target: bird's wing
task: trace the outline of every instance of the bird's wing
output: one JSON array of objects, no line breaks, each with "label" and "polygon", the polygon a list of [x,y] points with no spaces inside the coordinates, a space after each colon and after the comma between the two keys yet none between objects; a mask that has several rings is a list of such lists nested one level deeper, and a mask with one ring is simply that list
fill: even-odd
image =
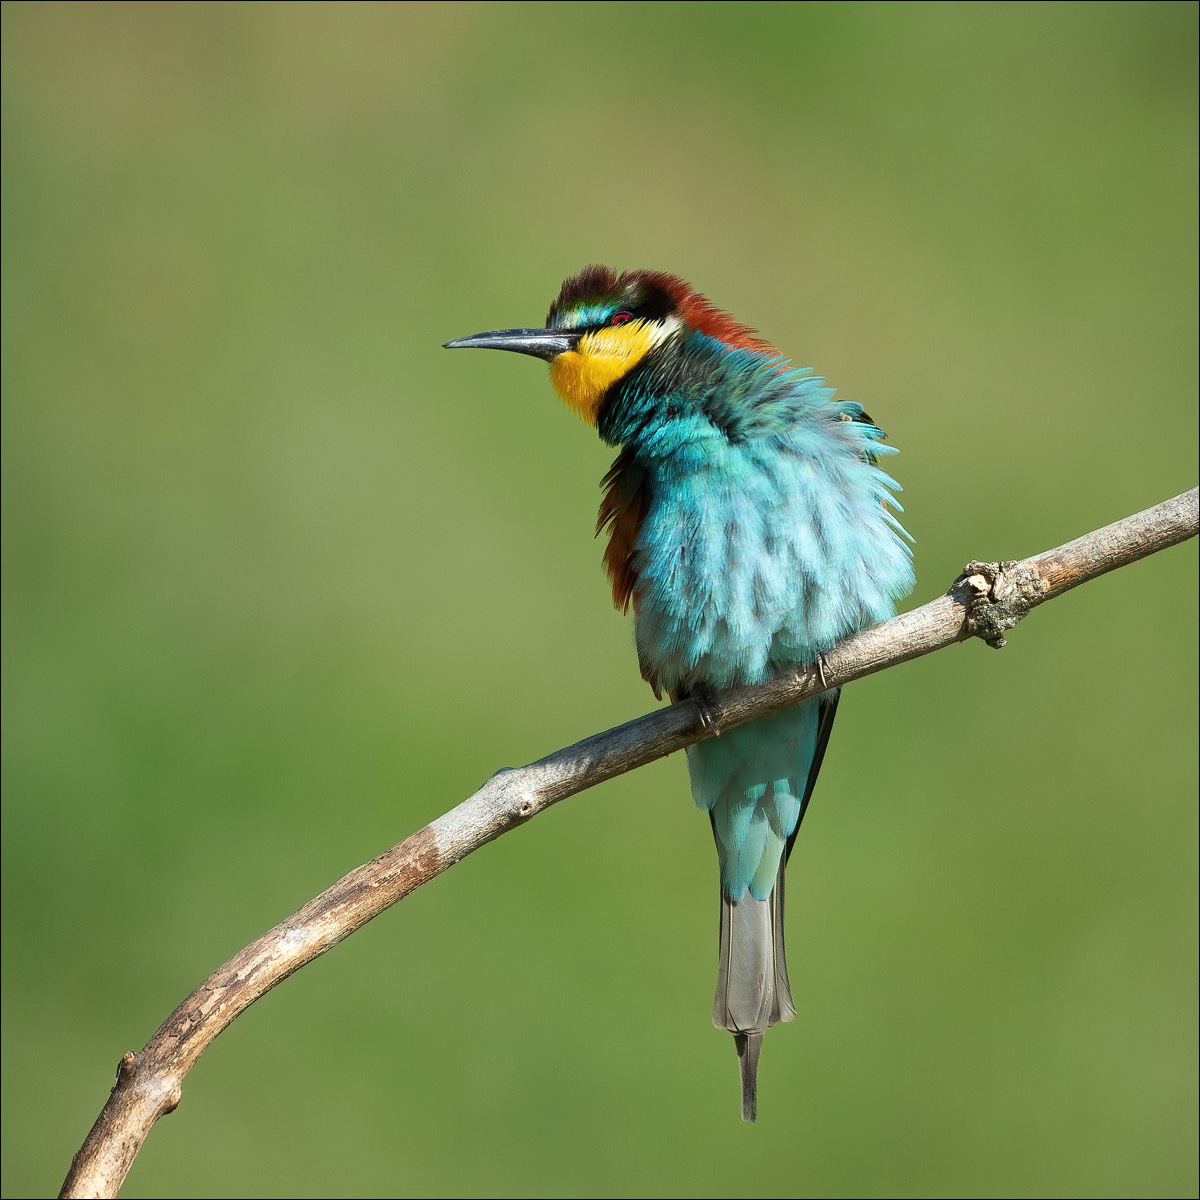
[{"label": "bird's wing", "polygon": [[834,721],[840,697],[840,689],[825,693],[818,698],[818,727],[815,749],[801,805],[800,814],[796,827],[788,838],[783,863],[787,862],[804,816],[819,773]]}]

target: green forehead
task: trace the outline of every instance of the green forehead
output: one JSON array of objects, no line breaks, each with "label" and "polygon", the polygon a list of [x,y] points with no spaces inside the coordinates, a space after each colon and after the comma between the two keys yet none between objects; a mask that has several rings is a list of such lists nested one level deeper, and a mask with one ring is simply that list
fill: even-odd
[{"label": "green forehead", "polygon": [[573,329],[606,323],[620,307],[618,301],[612,298],[587,298],[561,305],[557,304],[550,310],[548,325],[555,328]]}]

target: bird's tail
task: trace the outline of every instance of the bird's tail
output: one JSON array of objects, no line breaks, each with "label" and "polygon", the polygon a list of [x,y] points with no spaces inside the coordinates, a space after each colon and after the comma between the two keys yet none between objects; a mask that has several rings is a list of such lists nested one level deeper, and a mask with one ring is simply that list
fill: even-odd
[{"label": "bird's tail", "polygon": [[792,1020],[796,1014],[787,973],[784,942],[784,865],[781,861],[775,884],[767,900],[755,900],[748,892],[738,902],[721,895],[720,962],[713,1011],[714,1025],[734,1033],[741,1074],[743,1121],[756,1120],[756,1090],[758,1061],[763,1032],[774,1024]]}]

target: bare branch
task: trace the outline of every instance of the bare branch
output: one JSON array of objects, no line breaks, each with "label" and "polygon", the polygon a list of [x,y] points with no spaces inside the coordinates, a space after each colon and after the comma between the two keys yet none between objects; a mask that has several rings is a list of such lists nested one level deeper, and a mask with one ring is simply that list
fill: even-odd
[{"label": "bare branch", "polygon": [[[72,1197],[115,1197],[154,1121],[179,1105],[183,1078],[208,1046],[242,1011],[280,982],[468,854],[563,799],[713,734],[694,702],[686,700],[584,740],[525,767],[499,772],[471,797],[375,859],[357,868],[225,963],[179,1005],[140,1053],[124,1055],[109,1099],[74,1161],[60,1195]],[[1059,547],[1020,562],[970,563],[946,595],[839,644],[814,666],[793,671],[763,685],[732,690],[706,701],[706,715],[718,729],[727,729],[821,692],[978,635],[997,648],[1004,644],[1004,634],[1032,608],[1102,574],[1197,535],[1198,491],[1194,490]]]}]

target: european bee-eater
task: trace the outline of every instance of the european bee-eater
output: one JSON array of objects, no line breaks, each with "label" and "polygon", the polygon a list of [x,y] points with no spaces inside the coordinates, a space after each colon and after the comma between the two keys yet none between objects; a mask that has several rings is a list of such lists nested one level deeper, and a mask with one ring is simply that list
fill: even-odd
[{"label": "european bee-eater", "polygon": [[[596,533],[608,532],[604,561],[618,610],[633,609],[640,670],[657,695],[704,700],[716,690],[763,681],[779,671],[814,662],[844,636],[892,616],[895,603],[914,583],[907,536],[892,513],[897,485],[877,464],[893,448],[858,404],[838,400],[810,370],[793,368],[780,352],[672,274],[591,266],[564,282],[544,327],[492,331],[448,342],[446,347],[506,349],[545,359],[559,397],[620,451],[604,482]],[[784,869],[822,762],[840,696],[833,690],[692,746],[687,753],[693,796],[710,817],[720,865],[720,960],[712,1020],[734,1034],[741,1072],[743,1120],[755,1120],[758,1057],[764,1030],[796,1016],[784,956]]]}]

